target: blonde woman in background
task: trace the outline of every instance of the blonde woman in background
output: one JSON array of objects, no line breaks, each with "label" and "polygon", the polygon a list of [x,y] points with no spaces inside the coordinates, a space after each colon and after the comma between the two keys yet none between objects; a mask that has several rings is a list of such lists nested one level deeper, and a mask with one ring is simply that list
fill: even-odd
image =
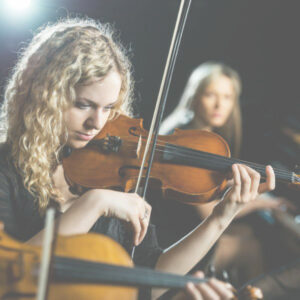
[{"label": "blonde woman in background", "polygon": [[[241,150],[242,132],[242,122],[240,105],[241,81],[237,72],[225,64],[216,62],[207,62],[200,65],[191,73],[178,104],[173,111],[162,123],[160,129],[160,134],[171,134],[175,128],[186,129],[200,129],[214,132],[220,135],[226,140],[230,147],[232,156],[238,158]],[[233,224],[221,238],[214,254],[213,262],[218,272],[224,269],[230,269],[236,276],[235,284],[254,277],[263,271],[263,255],[260,243],[254,235],[251,227],[246,224]],[[196,206],[189,206],[172,201],[164,201],[156,205],[162,217],[157,219],[159,229],[158,232],[159,242],[165,247],[180,239],[211,213],[217,201]],[[238,218],[253,211],[261,209],[275,209],[282,205],[281,199],[273,199],[261,196],[255,201],[249,204],[239,213]],[[240,269],[244,269],[241,276]]]},{"label": "blonde woman in background", "polygon": [[180,100],[173,112],[165,119],[161,125],[160,130],[160,134],[170,134],[175,128],[192,129],[201,129],[215,132],[221,135],[228,143],[232,152],[232,156],[236,157],[239,156],[241,145],[241,139],[242,133],[240,103],[239,99],[241,91],[241,81],[237,72],[224,64],[219,63],[207,62],[199,66],[193,71],[188,80]]}]

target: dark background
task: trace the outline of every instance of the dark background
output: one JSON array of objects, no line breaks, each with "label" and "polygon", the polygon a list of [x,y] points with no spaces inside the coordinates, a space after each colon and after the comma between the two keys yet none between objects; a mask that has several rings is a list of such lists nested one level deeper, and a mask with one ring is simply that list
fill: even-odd
[{"label": "dark background", "polygon": [[[243,84],[243,90],[241,98],[244,122],[244,157],[262,162],[279,161],[289,167],[299,161],[299,145],[282,133],[282,128],[288,127],[300,133],[299,60],[300,49],[299,36],[300,20],[299,15],[300,1],[284,0],[229,0],[225,1],[207,0],[193,0],[186,26],[167,102],[166,114],[170,113],[178,101],[186,81],[193,68],[199,64],[208,60],[222,61],[228,64],[240,73]],[[86,16],[114,24],[120,35],[121,41],[131,50],[131,59],[133,63],[136,83],[136,109],[145,120],[146,126],[149,122],[154,108],[180,0],[36,0],[31,4],[37,9],[26,16],[8,15],[5,11],[0,12],[0,41],[1,45],[0,64],[0,74],[1,96],[9,74],[16,62],[18,50],[30,40],[35,30],[44,23],[53,21],[66,16]]]}]

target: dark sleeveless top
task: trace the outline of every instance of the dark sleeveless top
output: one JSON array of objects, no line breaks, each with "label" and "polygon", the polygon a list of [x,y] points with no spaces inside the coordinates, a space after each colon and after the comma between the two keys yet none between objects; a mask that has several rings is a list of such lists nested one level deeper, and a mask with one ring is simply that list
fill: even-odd
[{"label": "dark sleeveless top", "polygon": [[[7,145],[1,143],[0,148],[0,219],[4,224],[6,232],[13,237],[21,241],[26,241],[41,231],[44,225],[44,217],[39,214],[38,208],[34,198],[23,185],[22,179],[16,170],[9,157],[10,150]],[[120,244],[130,253],[131,251],[131,236],[129,231],[119,219],[107,217],[100,217],[93,226],[90,231],[109,236]],[[141,244],[135,249],[134,262],[137,265],[153,268],[162,251],[158,244],[154,225],[150,224],[146,236]]]}]

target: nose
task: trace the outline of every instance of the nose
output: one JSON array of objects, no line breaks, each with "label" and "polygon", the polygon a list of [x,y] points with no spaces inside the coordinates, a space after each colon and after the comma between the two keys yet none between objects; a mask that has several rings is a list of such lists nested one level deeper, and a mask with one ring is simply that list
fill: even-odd
[{"label": "nose", "polygon": [[91,129],[101,130],[105,124],[107,119],[107,117],[105,113],[103,112],[103,108],[99,108],[92,112],[90,116],[88,118],[86,122],[86,125]]},{"label": "nose", "polygon": [[221,105],[222,100],[220,96],[217,96],[215,100],[215,108],[219,108]]}]

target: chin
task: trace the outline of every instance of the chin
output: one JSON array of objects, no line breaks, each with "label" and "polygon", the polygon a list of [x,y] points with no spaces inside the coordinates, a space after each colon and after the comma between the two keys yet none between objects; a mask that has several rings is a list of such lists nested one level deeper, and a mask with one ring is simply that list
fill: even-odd
[{"label": "chin", "polygon": [[211,122],[211,126],[217,128],[223,127],[225,125],[226,121],[222,120],[215,120]]},{"label": "chin", "polygon": [[88,143],[88,141],[73,140],[73,141],[68,142],[67,145],[74,149],[80,149],[85,147]]},{"label": "chin", "polygon": [[223,127],[224,125],[224,123],[220,122],[214,122],[213,124],[212,122],[210,126],[213,128],[218,128],[216,129]]}]

